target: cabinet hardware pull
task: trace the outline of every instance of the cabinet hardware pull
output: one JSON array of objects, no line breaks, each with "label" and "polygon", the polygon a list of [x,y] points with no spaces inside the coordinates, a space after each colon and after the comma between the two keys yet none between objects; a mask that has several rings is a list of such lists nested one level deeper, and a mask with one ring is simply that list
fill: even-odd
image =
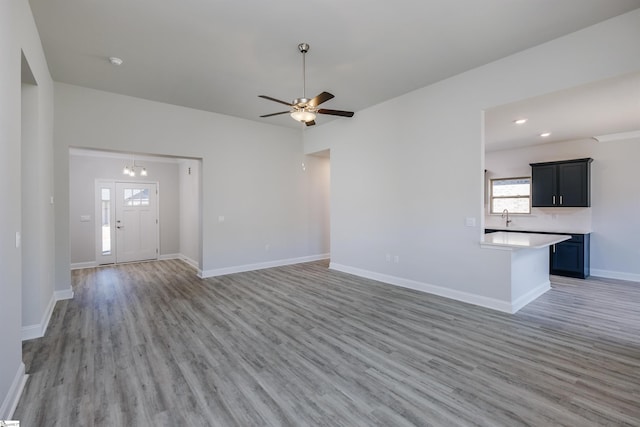
[{"label": "cabinet hardware pull", "polygon": [[563,196],[561,195],[559,199],[560,201],[560,205],[564,204],[563,203]]},{"label": "cabinet hardware pull", "polygon": [[553,248],[553,253],[557,252],[556,251],[556,246],[554,243]]},{"label": "cabinet hardware pull", "polygon": [[552,204],[555,205],[556,203],[556,196],[554,196],[556,195],[552,196]]}]

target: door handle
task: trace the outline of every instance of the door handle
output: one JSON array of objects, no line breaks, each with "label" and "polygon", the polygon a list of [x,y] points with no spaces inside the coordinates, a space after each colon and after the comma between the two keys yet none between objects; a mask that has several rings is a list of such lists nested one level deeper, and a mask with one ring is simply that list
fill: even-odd
[{"label": "door handle", "polygon": [[123,229],[125,227],[123,226],[118,226],[115,228],[119,229]]}]

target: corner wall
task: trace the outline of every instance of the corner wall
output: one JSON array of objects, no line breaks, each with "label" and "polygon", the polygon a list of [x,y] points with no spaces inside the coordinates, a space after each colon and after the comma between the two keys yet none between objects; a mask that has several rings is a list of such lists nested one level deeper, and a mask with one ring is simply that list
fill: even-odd
[{"label": "corner wall", "polygon": [[179,252],[182,259],[196,268],[201,269],[202,262],[201,251],[201,247],[202,237],[200,231],[202,222],[201,207],[202,194],[201,189],[201,161],[193,159],[185,159],[180,162],[179,167]]},{"label": "corner wall", "polygon": [[[305,151],[309,153],[331,148],[332,187],[331,202],[331,244],[332,266],[343,270],[488,306],[497,306],[511,299],[508,281],[508,261],[503,253],[480,248],[483,218],[483,179],[484,159],[482,111],[488,108],[582,84],[640,70],[640,9],[557,39],[358,112],[352,120],[337,120],[304,133]],[[475,226],[466,226],[468,218]]]},{"label": "corner wall", "polygon": [[[50,205],[52,160],[53,92],[52,83],[36,27],[27,1],[19,0],[0,1],[0,101],[0,197],[7,202],[0,211],[0,270],[2,277],[0,288],[0,299],[2,306],[0,313],[0,339],[2,343],[2,357],[0,361],[0,419],[10,419],[26,379],[22,357],[22,326],[33,323],[42,323],[53,300],[53,210]],[[21,51],[25,56],[37,85],[37,93],[29,96],[34,129],[27,142],[37,149],[28,160],[22,158],[21,68]],[[36,173],[28,183],[22,183],[21,174],[22,164],[32,165]],[[38,211],[25,213],[20,203],[24,193],[33,195],[34,199],[29,208]],[[26,283],[22,275],[22,263],[27,261],[35,273]],[[21,247],[16,247],[16,231],[24,235]],[[29,252],[29,260],[22,256],[22,249]]]}]

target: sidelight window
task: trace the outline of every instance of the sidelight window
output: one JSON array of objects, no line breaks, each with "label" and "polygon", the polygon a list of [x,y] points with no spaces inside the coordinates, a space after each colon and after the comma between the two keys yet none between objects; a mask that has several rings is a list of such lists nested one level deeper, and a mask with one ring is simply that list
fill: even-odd
[{"label": "sidelight window", "polygon": [[101,238],[102,255],[111,255],[111,188],[101,188]]}]

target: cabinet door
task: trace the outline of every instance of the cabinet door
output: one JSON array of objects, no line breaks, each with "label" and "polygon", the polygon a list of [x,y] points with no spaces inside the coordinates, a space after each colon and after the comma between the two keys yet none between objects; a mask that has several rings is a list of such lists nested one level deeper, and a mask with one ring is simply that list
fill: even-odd
[{"label": "cabinet door", "polygon": [[542,166],[532,166],[532,207],[551,207],[555,206],[554,199],[557,203],[556,192],[557,185],[556,178],[556,165],[546,165]]},{"label": "cabinet door", "polygon": [[569,273],[578,277],[581,277],[584,273],[584,246],[583,242],[571,240],[568,240],[552,246],[551,251],[551,273],[554,274],[560,273],[561,274]]},{"label": "cabinet door", "polygon": [[558,178],[558,189],[557,206],[572,207],[586,207],[590,206],[589,187],[588,163],[581,163],[571,163],[561,164],[557,166]]}]

